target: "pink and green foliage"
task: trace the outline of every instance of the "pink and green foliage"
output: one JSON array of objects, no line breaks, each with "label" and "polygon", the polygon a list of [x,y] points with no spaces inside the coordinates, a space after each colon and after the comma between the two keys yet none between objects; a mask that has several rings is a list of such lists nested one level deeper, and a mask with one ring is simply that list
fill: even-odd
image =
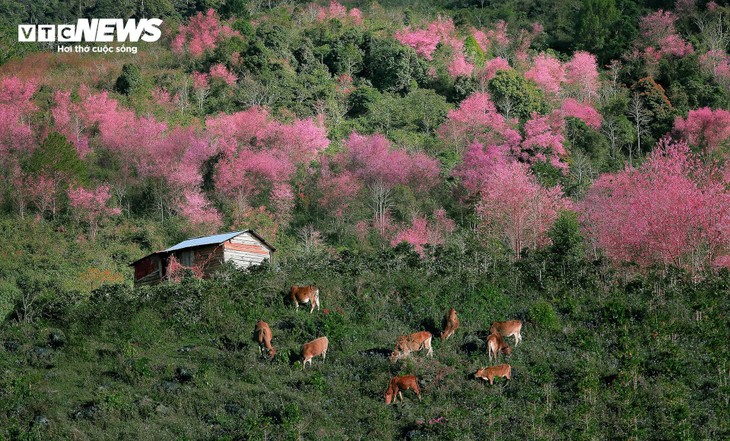
[{"label": "pink and green foliage", "polygon": [[462,149],[475,140],[485,145],[502,145],[512,149],[518,147],[521,140],[519,132],[513,128],[513,122],[505,119],[497,110],[488,93],[484,92],[476,92],[461,102],[458,108],[448,112],[446,121],[438,130],[439,137],[457,147],[457,149]]},{"label": "pink and green foliage", "polygon": [[412,245],[415,251],[423,257],[425,253],[424,246],[443,244],[446,237],[454,231],[455,227],[455,222],[447,217],[445,210],[439,209],[433,212],[433,220],[430,221],[424,217],[419,216],[413,217],[412,224],[397,232],[390,244],[394,246],[402,242],[406,242]]},{"label": "pink and green foliage", "polygon": [[700,64],[704,71],[713,76],[718,83],[730,89],[730,55],[723,51],[715,49],[707,52],[699,57]]},{"label": "pink and green foliage", "polygon": [[488,238],[504,241],[517,257],[523,248],[535,249],[549,243],[547,233],[557,218],[560,210],[570,208],[570,201],[564,197],[560,186],[545,190],[531,173],[527,164],[512,161],[498,163],[484,179],[480,189],[480,199],[476,207],[479,218],[479,230]]},{"label": "pink and green foliage", "polygon": [[80,157],[84,157],[90,150],[89,143],[88,128],[82,118],[82,113],[81,104],[71,102],[71,93],[66,91],[57,90],[54,95],[55,106],[51,109],[55,128],[69,140],[73,143]]},{"label": "pink and green foliage", "polygon": [[59,183],[60,179],[56,177],[51,177],[41,174],[37,175],[24,173],[21,169],[16,163],[10,176],[10,183],[12,184],[13,192],[12,196],[20,217],[24,217],[31,204],[35,208],[37,217],[42,217],[46,211],[51,210],[56,200],[56,194],[59,188]]},{"label": "pink and green foliage", "polygon": [[247,206],[251,205],[253,199],[261,197],[267,198],[275,185],[284,185],[288,182],[295,170],[295,166],[283,151],[278,149],[255,150],[250,147],[243,147],[234,153],[226,154],[218,163],[215,177],[216,191],[235,203],[239,210],[243,210]]},{"label": "pink and green foliage", "polygon": [[336,19],[341,21],[348,17],[352,20],[353,24],[358,25],[362,24],[362,12],[360,9],[356,8],[351,9],[348,14],[347,7],[336,1],[330,1],[329,5],[327,8],[314,4],[310,4],[316,13],[318,22],[321,22],[332,19]]},{"label": "pink and green foliage", "polygon": [[674,122],[674,130],[683,138],[692,145],[697,147],[708,154],[727,146],[730,140],[730,114],[727,110],[721,109],[713,110],[708,107],[698,109],[689,111],[687,118],[677,117]]},{"label": "pink and green foliage", "polygon": [[594,183],[580,207],[584,225],[589,236],[615,263],[634,262],[641,267],[656,265],[672,265],[694,271],[705,269],[730,252],[730,194],[721,173],[710,163],[704,162],[690,151],[687,144],[663,138],[646,161],[639,169],[629,168],[617,173],[601,175]]},{"label": "pink and green foliage", "polygon": [[477,75],[477,76],[485,89],[488,82],[495,77],[498,71],[506,70],[510,70],[511,67],[506,59],[500,57],[496,57],[486,62],[484,68]]},{"label": "pink and green foliage", "polygon": [[23,81],[16,77],[3,77],[0,81],[0,158],[0,162],[6,162],[10,153],[14,151],[27,152],[31,150],[34,144],[33,133],[28,120],[31,113],[37,109],[31,98],[38,88],[34,81]]},{"label": "pink and green foliage", "polygon": [[539,23],[535,22],[529,31],[525,29],[521,29],[517,38],[515,50],[515,58],[520,65],[524,65],[528,59],[528,52],[533,40],[543,32],[543,26]]},{"label": "pink and green foliage", "polygon": [[358,26],[362,24],[363,23],[363,19],[362,12],[359,8],[353,8],[349,11],[348,15],[352,20],[354,25]]},{"label": "pink and green foliage", "polygon": [[209,73],[211,79],[218,79],[222,81],[227,85],[231,85],[235,84],[238,79],[238,77],[232,73],[222,64],[218,63],[211,66]]},{"label": "pink and green foliage", "polygon": [[593,101],[597,96],[599,87],[597,61],[596,56],[584,51],[579,51],[574,53],[573,57],[565,65],[566,77],[566,84],[573,89],[576,97],[581,101]]},{"label": "pink and green foliage", "polygon": [[342,168],[351,172],[358,179],[367,185],[380,183],[388,187],[396,185],[406,185],[419,192],[425,192],[437,185],[439,177],[439,168],[438,161],[422,153],[409,153],[403,150],[392,148],[390,142],[382,134],[366,135],[360,135],[353,132],[345,142],[346,150],[336,160]]},{"label": "pink and green foliage", "polygon": [[496,54],[501,57],[506,57],[509,48],[511,43],[507,30],[508,26],[506,22],[502,20],[500,20],[495,24],[494,29],[490,29],[487,34],[490,44]]},{"label": "pink and green foliage", "polygon": [[418,55],[430,60],[431,60],[440,40],[440,36],[427,29],[420,30],[418,29],[412,29],[408,28],[395,32],[395,37],[401,44],[412,47]]},{"label": "pink and green foliage", "polygon": [[239,213],[243,213],[248,206],[266,204],[277,213],[280,221],[287,217],[293,206],[293,193],[290,186],[290,181],[298,165],[307,165],[329,146],[325,128],[313,119],[297,120],[290,124],[280,123],[270,118],[267,110],[259,108],[252,108],[232,115],[221,115],[208,119],[206,123],[208,132],[221,155],[221,159],[218,163],[215,176],[217,192],[236,206]]},{"label": "pink and green foliage", "polygon": [[537,161],[550,163],[564,172],[567,171],[568,165],[563,160],[567,154],[563,144],[565,139],[562,134],[564,121],[558,112],[554,112],[550,115],[544,116],[533,114],[531,119],[524,124],[525,136],[521,144],[521,150],[518,152],[512,152],[522,161],[528,163],[533,163]]},{"label": "pink and green foliage", "polygon": [[677,18],[672,12],[661,10],[659,10],[646,16],[642,17],[640,24],[642,43],[645,47],[644,51],[645,57],[648,61],[655,62],[657,58],[666,56],[683,57],[694,52],[692,45],[684,40],[677,34],[675,26]]},{"label": "pink and green foliage", "polygon": [[470,77],[474,69],[474,65],[467,61],[465,56],[463,52],[459,52],[455,51],[450,62],[447,67],[448,74],[455,78],[460,76],[465,77]]},{"label": "pink and green foliage", "polygon": [[108,185],[102,185],[93,190],[88,190],[81,187],[68,190],[69,205],[75,216],[79,219],[87,223],[91,240],[95,240],[99,227],[104,221],[113,216],[118,216],[122,211],[118,208],[114,208],[107,206],[111,197]]},{"label": "pink and green foliage", "polygon": [[296,120],[290,124],[279,123],[270,117],[266,109],[255,107],[229,115],[222,114],[208,119],[206,123],[209,135],[220,151],[224,154],[232,154],[240,147],[245,146],[256,149],[276,149],[286,153],[294,163],[307,163],[316,158],[318,154],[329,146],[329,141],[326,130],[320,121],[316,121],[312,119]]},{"label": "pink and green foliage", "polygon": [[208,89],[210,76],[209,74],[200,72],[192,72],[193,84],[193,90],[203,90]]},{"label": "pink and green foliage", "polygon": [[483,53],[487,53],[490,47],[490,43],[489,38],[486,33],[479,29],[471,28],[471,34],[479,46]]},{"label": "pink and green foliage", "polygon": [[221,23],[216,12],[211,8],[204,15],[201,11],[196,15],[191,17],[187,25],[180,25],[178,32],[171,44],[171,48],[174,53],[179,54],[187,53],[194,58],[200,57],[204,52],[214,50],[220,41],[235,36],[241,36],[238,32]]},{"label": "pink and green foliage", "polygon": [[455,53],[460,53],[463,48],[463,44],[456,34],[453,22],[450,18],[440,18],[430,23],[426,29],[411,29],[410,27],[400,30],[395,33],[395,38],[404,45],[412,47],[418,55],[431,60],[434,52],[439,44],[451,46]]},{"label": "pink and green foliage", "polygon": [[560,61],[551,55],[542,52],[533,59],[533,64],[530,69],[525,72],[525,78],[535,81],[539,88],[550,96],[558,96],[561,91],[561,84],[566,81],[566,75],[565,68]]},{"label": "pink and green foliage", "polygon": [[323,159],[321,166],[321,174],[317,184],[317,188],[321,195],[319,202],[320,206],[337,217],[340,218],[352,213],[351,209],[354,202],[357,201],[357,196],[364,186],[353,173],[347,170],[335,174],[330,167],[331,162],[327,159]]},{"label": "pink and green foliage", "polygon": [[593,129],[597,130],[601,129],[602,119],[601,115],[592,105],[579,102],[571,98],[566,98],[561,105],[560,111],[563,117],[574,117],[580,119]]},{"label": "pink and green foliage", "polygon": [[210,234],[218,231],[222,224],[222,218],[219,212],[208,202],[203,194],[197,189],[192,188],[184,191],[183,196],[178,207],[179,214],[186,218],[197,232]]},{"label": "pink and green foliage", "polygon": [[503,167],[509,161],[513,160],[508,151],[504,146],[491,145],[486,147],[480,143],[474,140],[468,147],[462,158],[462,164],[456,167],[453,172],[454,176],[460,178],[462,186],[466,189],[467,195],[472,196],[477,194],[481,188],[483,182],[496,168]]}]

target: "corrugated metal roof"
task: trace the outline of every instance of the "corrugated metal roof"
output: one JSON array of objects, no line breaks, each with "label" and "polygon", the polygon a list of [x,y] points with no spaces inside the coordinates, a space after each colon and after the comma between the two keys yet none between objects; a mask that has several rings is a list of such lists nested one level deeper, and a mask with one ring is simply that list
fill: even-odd
[{"label": "corrugated metal roof", "polygon": [[165,252],[170,252],[188,248],[215,244],[219,244],[235,237],[247,231],[247,230],[214,235],[186,240],[162,251]]}]

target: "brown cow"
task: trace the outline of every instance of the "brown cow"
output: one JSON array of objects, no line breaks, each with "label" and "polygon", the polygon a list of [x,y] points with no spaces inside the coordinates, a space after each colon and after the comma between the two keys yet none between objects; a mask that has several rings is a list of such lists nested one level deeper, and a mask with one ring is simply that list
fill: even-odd
[{"label": "brown cow", "polygon": [[308,361],[312,366],[312,358],[316,356],[322,355],[324,361],[326,358],[326,354],[328,347],[328,341],[327,337],[321,337],[309,342],[302,345],[301,351],[302,361],[303,359],[302,369],[304,369]]},{"label": "brown cow", "polygon": [[404,401],[401,390],[413,389],[420,401],[421,397],[420,390],[418,384],[417,377],[413,375],[404,375],[406,376],[395,377],[391,378],[389,386],[385,392],[385,403],[389,405],[393,401],[393,397],[397,400],[399,396],[402,402]]},{"label": "brown cow", "polygon": [[310,303],[310,315],[313,311],[316,304],[317,310],[321,309],[320,308],[319,289],[315,286],[312,285],[308,286],[292,286],[290,290],[290,295],[291,301],[295,304],[297,311],[301,302],[303,304]]},{"label": "brown cow", "polygon": [[390,357],[391,362],[395,362],[399,359],[407,357],[412,352],[421,350],[425,348],[428,350],[427,355],[433,358],[433,352],[431,344],[432,334],[426,330],[408,335],[403,335],[398,337],[395,347]]},{"label": "brown cow", "polygon": [[492,361],[492,355],[493,353],[496,361],[500,353],[504,353],[506,355],[511,355],[512,350],[507,344],[502,336],[497,333],[489,335],[487,342],[488,349],[489,353],[489,360]]},{"label": "brown cow", "polygon": [[522,322],[519,320],[508,320],[510,321],[498,322],[493,322],[491,326],[490,332],[493,334],[498,333],[504,337],[515,336],[515,346],[522,341],[521,333]]},{"label": "brown cow", "polygon": [[445,325],[445,329],[441,333],[441,341],[444,341],[451,337],[459,327],[460,324],[455,310],[454,308],[451,308],[447,314],[444,321]]},{"label": "brown cow", "polygon": [[505,377],[507,380],[511,380],[511,366],[508,364],[500,364],[502,365],[493,366],[482,369],[478,369],[475,375],[476,378],[480,378],[486,381],[489,381],[490,385],[493,385],[494,377]]},{"label": "brown cow", "polygon": [[273,360],[277,349],[271,345],[272,336],[272,332],[269,326],[265,321],[259,320],[256,325],[254,330],[253,337],[254,341],[258,342],[260,353],[263,353],[263,349],[266,348],[269,353],[269,359]]}]

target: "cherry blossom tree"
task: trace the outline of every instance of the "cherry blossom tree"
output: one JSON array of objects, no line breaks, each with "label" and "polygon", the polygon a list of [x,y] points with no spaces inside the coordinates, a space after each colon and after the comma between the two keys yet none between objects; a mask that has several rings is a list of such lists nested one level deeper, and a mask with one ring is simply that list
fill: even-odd
[{"label": "cherry blossom tree", "polygon": [[531,173],[527,164],[512,161],[501,163],[493,169],[490,175],[484,179],[480,191],[480,199],[476,207],[479,218],[479,229],[486,237],[504,241],[516,258],[523,248],[535,249],[549,243],[548,231],[559,215],[559,211],[570,207],[570,202],[564,198],[560,187],[546,189],[540,186],[535,177]]},{"label": "cherry blossom tree", "polygon": [[427,218],[420,216],[413,217],[411,224],[397,232],[390,244],[394,246],[402,242],[406,242],[412,245],[415,251],[423,257],[425,253],[424,245],[432,245],[443,244],[446,237],[454,231],[455,227],[455,223],[447,217],[445,210],[439,209],[433,213],[433,220],[429,221]]},{"label": "cherry blossom tree", "polygon": [[0,81],[0,164],[6,163],[11,160],[10,152],[29,152],[33,146],[33,132],[29,123],[29,115],[37,109],[31,98],[38,88],[34,81],[23,81],[16,77],[3,77]]},{"label": "cherry blossom tree", "polygon": [[597,97],[599,85],[598,77],[597,62],[596,56],[584,51],[579,51],[574,53],[572,59],[565,64],[566,77],[566,84],[574,88],[576,97],[581,101],[592,101]]},{"label": "cherry blossom tree", "polygon": [[643,50],[645,59],[650,62],[655,62],[662,57],[668,56],[683,57],[693,53],[694,51],[692,45],[684,40],[677,33],[675,25],[677,18],[675,14],[670,11],[665,11],[659,8],[659,10],[645,16],[640,21],[641,44],[644,46]]},{"label": "cherry blossom tree", "polygon": [[452,144],[457,151],[461,151],[472,142],[476,140],[485,145],[499,145],[506,146],[511,149],[517,147],[522,139],[519,132],[513,128],[515,121],[507,121],[497,110],[488,93],[484,92],[476,92],[461,102],[458,108],[448,112],[446,122],[437,130],[440,138]]},{"label": "cherry blossom tree", "polygon": [[222,216],[209,202],[201,192],[197,189],[188,189],[185,190],[178,209],[180,214],[188,220],[197,232],[208,233],[208,234],[217,232],[222,224]]},{"label": "cherry blossom tree", "polygon": [[69,189],[68,194],[70,208],[74,211],[74,215],[79,219],[87,223],[91,240],[95,241],[98,230],[101,224],[110,217],[120,215],[122,211],[118,208],[108,207],[108,203],[111,197],[108,186],[102,185],[93,190],[88,190],[81,187],[73,189]]},{"label": "cherry blossom tree", "polygon": [[528,163],[534,163],[535,161],[548,162],[555,167],[565,172],[568,167],[563,159],[568,155],[563,146],[565,139],[563,135],[563,120],[557,112],[550,115],[544,116],[533,114],[531,119],[524,124],[525,136],[520,146],[521,150],[513,153],[522,161]]},{"label": "cherry blossom tree", "polygon": [[647,161],[637,169],[630,167],[621,172],[603,175],[596,180],[579,208],[588,237],[615,262],[636,262],[641,268],[657,264],[665,266],[671,265],[697,271],[708,268],[719,258],[728,255],[730,244],[730,196],[723,177],[711,162],[704,162],[691,152],[686,142],[675,142],[665,137],[659,142]]},{"label": "cherry blossom tree", "polygon": [[171,44],[171,48],[174,53],[179,54],[187,53],[191,56],[196,58],[201,56],[205,52],[214,50],[220,41],[233,36],[241,36],[238,32],[221,23],[216,12],[211,8],[204,15],[201,11],[196,15],[190,18],[186,25],[180,25],[178,32]]},{"label": "cherry blossom tree", "polygon": [[727,145],[730,140],[730,114],[727,110],[721,109],[713,110],[708,107],[698,109],[690,110],[686,118],[677,117],[674,122],[674,129],[680,136],[688,141],[691,145],[696,146],[707,154],[711,153]]},{"label": "cherry blossom tree", "polygon": [[574,117],[580,119],[593,129],[598,130],[601,128],[603,118],[599,112],[592,106],[588,104],[581,103],[571,98],[566,98],[561,105],[560,111],[563,117]]},{"label": "cherry blossom tree", "polygon": [[560,93],[562,83],[566,81],[566,75],[565,68],[560,61],[551,55],[542,52],[533,59],[533,65],[525,73],[525,78],[533,80],[545,93],[552,96],[556,96]]}]

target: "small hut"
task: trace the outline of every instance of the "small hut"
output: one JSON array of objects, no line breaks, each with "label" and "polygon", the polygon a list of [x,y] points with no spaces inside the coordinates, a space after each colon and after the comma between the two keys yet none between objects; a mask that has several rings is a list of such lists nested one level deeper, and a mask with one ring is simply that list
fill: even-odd
[{"label": "small hut", "polygon": [[130,264],[134,269],[134,286],[157,284],[166,278],[170,264],[174,262],[182,266],[196,269],[205,278],[209,277],[223,262],[230,262],[238,267],[243,268],[262,263],[266,259],[270,260],[275,249],[253,230],[240,231],[190,239],[184,241],[164,250],[147,255]]}]

